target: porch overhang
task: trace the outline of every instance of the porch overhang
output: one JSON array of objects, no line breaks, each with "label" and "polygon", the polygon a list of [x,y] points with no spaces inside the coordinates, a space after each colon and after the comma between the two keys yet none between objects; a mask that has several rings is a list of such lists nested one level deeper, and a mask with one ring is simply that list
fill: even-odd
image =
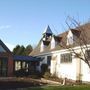
[{"label": "porch overhang", "polygon": [[27,56],[24,56],[14,55],[13,57],[14,61],[25,61],[38,62],[42,60],[40,57]]}]

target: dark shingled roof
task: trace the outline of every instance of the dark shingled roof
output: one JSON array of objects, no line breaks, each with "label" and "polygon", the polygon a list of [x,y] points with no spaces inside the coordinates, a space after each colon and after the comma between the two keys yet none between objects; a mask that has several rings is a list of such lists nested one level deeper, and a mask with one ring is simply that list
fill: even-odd
[{"label": "dark shingled roof", "polygon": [[44,45],[47,45],[45,46],[49,45],[50,41],[43,41]]},{"label": "dark shingled roof", "polygon": [[[57,40],[58,40],[60,36],[60,40],[54,49],[52,49],[50,48],[51,44],[51,43],[46,47],[45,48],[43,52],[40,52],[40,48],[41,42],[43,40],[40,40],[39,44],[37,46],[30,54],[31,55],[37,56],[37,55],[49,52],[63,49],[63,47],[61,47],[65,45],[64,44],[68,43],[67,42],[67,37],[68,31],[65,32],[60,34],[54,37],[56,41]],[[83,39],[84,38],[86,43],[89,44],[90,44],[90,23],[86,23],[86,24],[80,26],[74,29],[71,29],[71,30],[73,34],[73,35],[77,36],[77,40],[75,41],[78,43],[74,43],[73,47],[74,46],[76,46],[80,45],[79,40],[78,38],[82,38]],[[83,40],[82,42],[82,46],[84,44]],[[62,46],[61,46],[59,45],[63,45]]]},{"label": "dark shingled roof", "polygon": [[8,48],[3,42],[4,41],[0,40],[0,44],[8,53],[12,53],[11,52]]},{"label": "dark shingled roof", "polygon": [[60,42],[60,41],[62,38],[63,37],[55,36],[54,37],[55,41]]},{"label": "dark shingled roof", "polygon": [[41,59],[41,58],[29,56],[21,56],[15,55],[13,56],[14,60],[19,61],[40,61]]},{"label": "dark shingled roof", "polygon": [[79,37],[80,36],[80,32],[82,31],[79,30],[71,29],[71,31],[74,35]]}]

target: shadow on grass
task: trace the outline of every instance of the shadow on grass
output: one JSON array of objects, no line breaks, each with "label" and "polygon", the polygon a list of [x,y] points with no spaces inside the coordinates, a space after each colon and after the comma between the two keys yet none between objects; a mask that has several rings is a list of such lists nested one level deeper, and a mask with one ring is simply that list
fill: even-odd
[{"label": "shadow on grass", "polygon": [[[32,81],[27,81],[29,82],[25,81],[0,81],[0,90],[4,90],[2,89],[7,90],[16,90],[18,88],[24,88],[33,87],[37,87],[42,86],[47,84],[43,83]],[[41,90],[42,90],[42,89],[41,88]]]}]

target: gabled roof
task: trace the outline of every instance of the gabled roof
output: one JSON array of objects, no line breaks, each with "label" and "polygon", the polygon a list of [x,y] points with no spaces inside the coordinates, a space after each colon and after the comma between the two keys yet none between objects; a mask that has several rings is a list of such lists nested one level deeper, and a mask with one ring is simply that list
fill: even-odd
[{"label": "gabled roof", "polygon": [[58,36],[54,36],[55,41],[60,42],[60,40],[63,38],[59,36]]},{"label": "gabled roof", "polygon": [[49,24],[45,29],[43,33],[44,34],[53,34],[49,26]]},{"label": "gabled roof", "polygon": [[[45,48],[43,52],[40,52],[40,48],[41,42],[43,40],[40,40],[39,44],[37,46],[30,54],[31,55],[35,55],[36,56],[40,54],[48,53],[49,52],[58,50],[65,49],[64,45],[67,44],[67,37],[68,31],[65,32],[60,34],[55,37],[59,37],[60,37],[60,41],[53,50],[52,48],[51,50],[51,43]],[[78,37],[76,41],[76,44],[75,42],[73,46],[79,46],[80,44],[80,42],[78,38],[82,38],[82,40],[85,36],[85,42],[88,44],[90,44],[90,23],[86,23],[86,24],[80,26],[74,29],[71,29],[72,33],[76,36]],[[81,46],[82,45],[85,43],[81,42]],[[57,40],[58,38],[55,39]],[[50,38],[50,40],[51,40],[51,39]]]},{"label": "gabled roof", "polygon": [[4,41],[0,40],[0,45],[4,48],[6,52],[11,53],[11,52],[8,48],[3,42]]}]

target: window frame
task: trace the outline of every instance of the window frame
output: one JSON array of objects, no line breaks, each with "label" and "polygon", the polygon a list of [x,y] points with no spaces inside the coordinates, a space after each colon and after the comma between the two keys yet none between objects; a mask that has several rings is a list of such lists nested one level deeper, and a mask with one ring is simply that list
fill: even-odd
[{"label": "window frame", "polygon": [[74,41],[73,39],[74,37],[73,36],[69,36],[68,38],[67,36],[67,45],[73,45]]},{"label": "window frame", "polygon": [[65,54],[61,54],[60,57],[60,63],[72,63],[72,54],[70,53],[63,53]]},{"label": "window frame", "polygon": [[51,56],[49,56],[51,55],[47,56],[47,65],[50,66],[51,64]]}]

